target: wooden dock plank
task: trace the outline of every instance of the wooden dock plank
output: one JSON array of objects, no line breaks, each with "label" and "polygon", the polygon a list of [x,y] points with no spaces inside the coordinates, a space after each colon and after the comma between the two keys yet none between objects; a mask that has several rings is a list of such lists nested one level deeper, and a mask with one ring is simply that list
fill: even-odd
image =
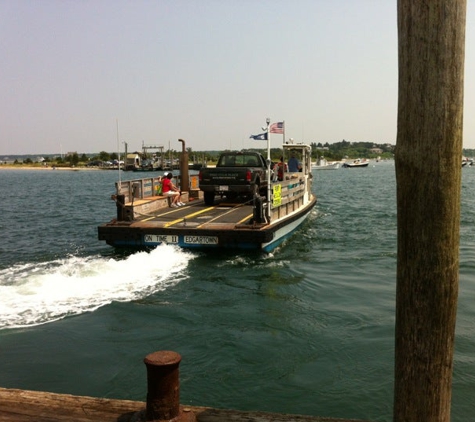
[{"label": "wooden dock plank", "polygon": [[[138,422],[144,420],[143,413],[146,406],[146,402],[99,398],[14,389],[0,388],[0,422],[110,422]],[[195,413],[197,422],[369,422],[355,419],[340,419],[301,415],[279,414],[255,411],[247,412],[232,410],[227,410],[193,406],[183,406],[184,411]]]},{"label": "wooden dock plank", "polygon": [[0,388],[0,421],[21,422],[19,421],[56,422],[66,421],[89,422],[101,421],[108,422],[127,421],[126,417],[145,408],[145,403],[131,401],[88,397],[42,392],[13,389],[6,389]]},{"label": "wooden dock plank", "polygon": [[366,422],[361,420],[347,419],[340,419],[320,417],[302,415],[280,414],[254,411],[252,412],[244,412],[231,410],[213,409],[205,409],[198,414],[197,421],[200,422]]}]

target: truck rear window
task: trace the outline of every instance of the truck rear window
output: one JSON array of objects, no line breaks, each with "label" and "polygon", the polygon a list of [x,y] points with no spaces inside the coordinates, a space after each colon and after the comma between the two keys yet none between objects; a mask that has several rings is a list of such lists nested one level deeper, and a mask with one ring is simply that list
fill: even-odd
[{"label": "truck rear window", "polygon": [[260,166],[260,164],[257,156],[253,155],[240,154],[238,155],[225,155],[221,156],[217,166],[222,167],[256,167]]}]

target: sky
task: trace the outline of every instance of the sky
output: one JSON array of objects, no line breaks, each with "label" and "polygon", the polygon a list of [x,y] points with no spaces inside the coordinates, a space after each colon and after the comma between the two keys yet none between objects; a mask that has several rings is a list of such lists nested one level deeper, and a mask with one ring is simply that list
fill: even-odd
[{"label": "sky", "polygon": [[[267,117],[272,122],[285,121],[285,137],[300,142],[353,142],[396,143],[397,101],[397,0],[40,0],[0,0],[0,154],[37,154],[115,152],[123,151],[126,142],[129,150],[140,150],[143,144],[182,150],[181,138],[193,151],[266,147],[248,136],[261,133]],[[475,148],[475,0],[467,0],[464,119],[464,148]],[[281,145],[282,135],[272,134],[272,147]]]}]

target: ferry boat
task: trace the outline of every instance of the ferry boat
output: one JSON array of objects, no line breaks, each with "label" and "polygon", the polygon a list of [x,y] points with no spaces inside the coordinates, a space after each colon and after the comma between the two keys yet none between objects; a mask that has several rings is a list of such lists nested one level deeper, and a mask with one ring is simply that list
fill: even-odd
[{"label": "ferry boat", "polygon": [[226,249],[258,250],[270,252],[278,246],[302,224],[315,206],[317,200],[312,191],[311,156],[311,146],[303,144],[284,144],[284,156],[290,156],[291,151],[301,157],[302,170],[296,173],[285,173],[283,181],[274,180],[270,171],[267,196],[260,196],[257,192],[252,199],[236,198],[229,200],[224,196],[215,200],[213,205],[206,205],[203,199],[203,193],[199,190],[196,176],[191,176],[189,181],[184,180],[176,181],[183,191],[181,200],[186,205],[172,209],[166,196],[157,195],[157,189],[161,182],[161,176],[136,180],[116,182],[116,194],[111,197],[116,201],[117,217],[98,227],[98,238],[111,246],[146,249],[165,243],[189,249],[221,250]]}]

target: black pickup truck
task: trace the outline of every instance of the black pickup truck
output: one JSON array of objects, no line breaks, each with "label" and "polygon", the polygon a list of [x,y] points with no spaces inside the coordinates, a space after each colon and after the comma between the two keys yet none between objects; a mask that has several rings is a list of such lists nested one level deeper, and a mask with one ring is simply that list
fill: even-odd
[{"label": "black pickup truck", "polygon": [[262,155],[256,152],[248,151],[240,152],[225,152],[221,154],[215,168],[201,168],[199,175],[199,187],[204,193],[204,200],[206,205],[213,205],[215,196],[216,195],[226,196],[227,199],[234,199],[239,196],[243,195],[251,198],[255,194],[259,193],[265,197],[267,190],[267,166],[266,161]]}]

